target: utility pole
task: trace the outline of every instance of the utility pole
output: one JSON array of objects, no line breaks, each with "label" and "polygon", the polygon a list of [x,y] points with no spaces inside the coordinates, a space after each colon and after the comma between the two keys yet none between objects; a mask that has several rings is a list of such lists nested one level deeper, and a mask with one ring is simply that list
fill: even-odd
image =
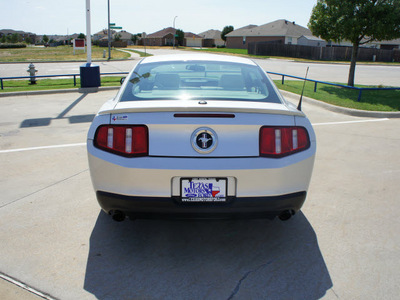
[{"label": "utility pole", "polygon": [[175,21],[178,16],[175,16],[173,22],[173,27],[175,30],[173,38],[173,49],[175,49],[175,45],[176,33],[175,25]]},{"label": "utility pole", "polygon": [[87,54],[87,63],[80,66],[80,71],[81,87],[85,93],[87,92],[87,88],[94,88],[95,92],[101,84],[100,79],[100,70],[98,65],[93,65],[91,62],[91,31],[90,8],[90,0],[86,0],[86,32]]},{"label": "utility pole", "polygon": [[110,0],[108,0],[108,51],[109,53],[108,60],[112,59],[111,58],[111,40],[110,23]]},{"label": "utility pole", "polygon": [[91,61],[91,27],[90,8],[90,0],[86,0],[86,34],[87,52],[87,63],[90,67]]}]

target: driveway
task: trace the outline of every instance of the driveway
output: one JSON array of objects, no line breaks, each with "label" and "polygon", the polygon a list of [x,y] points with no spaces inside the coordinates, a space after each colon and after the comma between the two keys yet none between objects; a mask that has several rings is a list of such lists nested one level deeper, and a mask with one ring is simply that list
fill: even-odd
[{"label": "driveway", "polygon": [[318,146],[314,172],[307,200],[301,212],[287,222],[262,220],[222,221],[162,221],[140,220],[117,223],[100,211],[91,184],[85,149],[86,133],[94,114],[105,101],[115,95],[116,90],[91,94],[75,93],[1,98],[0,125],[0,187],[2,192],[0,203],[0,272],[53,298],[62,299],[352,299],[396,299],[400,291],[398,284],[400,262],[398,258],[400,253],[398,184],[400,180],[399,119],[380,119],[358,118],[333,113],[306,103],[304,107],[316,130]]}]

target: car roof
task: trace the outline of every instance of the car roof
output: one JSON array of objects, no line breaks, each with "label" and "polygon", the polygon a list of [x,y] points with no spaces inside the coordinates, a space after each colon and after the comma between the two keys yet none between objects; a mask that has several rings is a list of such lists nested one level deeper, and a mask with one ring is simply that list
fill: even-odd
[{"label": "car roof", "polygon": [[256,66],[256,65],[252,60],[245,58],[241,57],[224,55],[210,54],[184,54],[178,53],[180,54],[161,55],[153,56],[144,58],[141,62],[142,64],[147,63],[167,62],[170,61],[206,61],[223,62],[238,63]]}]

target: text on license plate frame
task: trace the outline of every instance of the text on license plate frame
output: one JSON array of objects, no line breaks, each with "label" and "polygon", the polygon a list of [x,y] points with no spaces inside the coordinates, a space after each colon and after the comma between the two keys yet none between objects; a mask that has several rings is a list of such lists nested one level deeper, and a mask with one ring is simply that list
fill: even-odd
[{"label": "text on license plate frame", "polygon": [[187,177],[185,178],[181,178],[180,193],[181,197],[181,201],[187,203],[223,203],[227,202],[228,179],[224,177],[195,177],[191,178]]}]

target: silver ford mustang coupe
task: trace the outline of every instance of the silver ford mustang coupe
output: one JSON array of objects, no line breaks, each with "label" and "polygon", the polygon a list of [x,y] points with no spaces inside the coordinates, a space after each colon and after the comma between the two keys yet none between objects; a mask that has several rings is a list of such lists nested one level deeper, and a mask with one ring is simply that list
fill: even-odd
[{"label": "silver ford mustang coupe", "polygon": [[284,99],[264,70],[251,60],[232,56],[188,54],[147,57],[140,61],[127,77],[117,95],[103,105],[94,119],[88,132],[87,145],[90,172],[97,199],[102,209],[118,222],[128,218],[273,218],[277,216],[282,220],[287,220],[300,210],[305,200],[313,168],[316,150],[316,137],[310,122],[302,111]]}]

